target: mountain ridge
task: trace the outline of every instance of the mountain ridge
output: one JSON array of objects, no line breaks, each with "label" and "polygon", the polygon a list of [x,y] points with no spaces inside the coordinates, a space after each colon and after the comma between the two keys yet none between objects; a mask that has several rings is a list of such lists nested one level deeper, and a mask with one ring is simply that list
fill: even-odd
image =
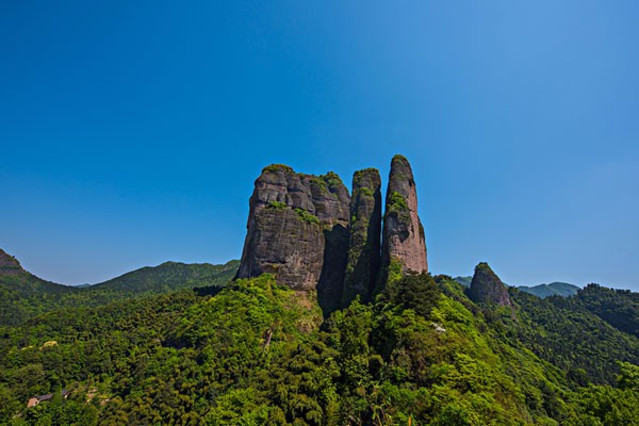
[{"label": "mountain ridge", "polygon": [[0,308],[0,325],[16,325],[45,312],[75,306],[97,307],[119,298],[138,297],[164,293],[197,287],[217,287],[225,285],[235,275],[239,263],[238,259],[219,265],[204,263],[189,264],[181,262],[168,261],[156,266],[146,266],[96,284],[77,286],[70,286],[44,280],[23,269],[17,259],[2,250],[0,254],[0,299],[4,300]]}]

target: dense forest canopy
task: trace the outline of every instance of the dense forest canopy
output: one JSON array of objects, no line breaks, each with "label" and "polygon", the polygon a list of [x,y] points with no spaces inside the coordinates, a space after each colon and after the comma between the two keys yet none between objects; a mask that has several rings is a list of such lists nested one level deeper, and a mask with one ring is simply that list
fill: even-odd
[{"label": "dense forest canopy", "polygon": [[[406,275],[395,280],[370,304],[356,300],[324,319],[312,293],[297,292],[278,285],[270,274],[259,277],[234,281],[225,286],[119,298],[98,307],[68,306],[32,317],[22,324],[0,327],[0,422],[19,424],[146,424],[169,423],[192,424],[446,424],[634,424],[639,416],[639,339],[624,330],[628,325],[604,314],[618,306],[634,306],[623,299],[637,296],[596,286],[586,287],[576,298],[541,298],[510,288],[513,307],[478,305],[467,298],[464,288],[448,276]],[[52,398],[27,409],[28,399],[50,393]]]}]

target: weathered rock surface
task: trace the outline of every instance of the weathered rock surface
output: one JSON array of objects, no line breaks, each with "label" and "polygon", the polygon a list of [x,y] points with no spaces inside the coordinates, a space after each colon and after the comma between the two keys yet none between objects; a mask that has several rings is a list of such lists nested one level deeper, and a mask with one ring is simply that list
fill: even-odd
[{"label": "weathered rock surface", "polygon": [[345,307],[359,294],[364,302],[369,300],[375,285],[380,265],[380,243],[382,210],[381,201],[381,180],[378,170],[369,168],[355,172],[353,177],[352,192],[350,207],[350,232],[348,258],[342,303]]},{"label": "weathered rock surface", "polygon": [[478,303],[506,306],[511,306],[513,305],[506,287],[499,277],[495,274],[487,263],[481,262],[476,266],[474,275],[467,293],[471,300]]},{"label": "weathered rock surface", "polygon": [[403,272],[412,271],[419,273],[428,271],[426,248],[424,229],[418,216],[416,188],[411,167],[406,158],[397,154],[392,160],[387,193],[383,229],[382,261],[384,269],[383,275],[387,275],[391,262],[398,262],[401,266]]},{"label": "weathered rock surface", "polygon": [[250,209],[245,243],[237,278],[253,277],[265,273],[274,273],[278,283],[300,291],[317,290],[319,303],[330,311],[339,305],[343,289],[344,276],[348,250],[348,230],[350,195],[337,175],[331,172],[321,176],[301,174],[284,165],[272,165],[263,169],[262,173],[255,183],[255,188],[250,200]]},{"label": "weathered rock surface", "polygon": [[381,181],[378,170],[366,169],[354,173],[352,198],[338,176],[332,172],[319,176],[297,173],[290,167],[283,165],[266,166],[256,181],[254,191],[251,197],[247,231],[241,262],[236,278],[250,278],[266,273],[274,274],[278,283],[299,291],[316,291],[319,304],[326,314],[346,305],[359,295],[363,301],[369,301],[386,283],[391,269],[394,277],[409,271],[419,273],[428,271],[424,230],[417,213],[417,200],[415,184],[410,164],[404,157],[397,155],[392,160],[382,233]]},{"label": "weathered rock surface", "polygon": [[0,249],[0,275],[18,275],[22,273],[26,273],[16,258],[8,254],[4,250]]}]

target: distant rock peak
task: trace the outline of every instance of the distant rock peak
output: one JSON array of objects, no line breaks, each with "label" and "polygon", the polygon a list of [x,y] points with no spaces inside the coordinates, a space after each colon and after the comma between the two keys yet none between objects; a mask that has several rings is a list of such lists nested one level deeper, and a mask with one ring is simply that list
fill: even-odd
[{"label": "distant rock peak", "polygon": [[511,300],[506,286],[490,267],[486,262],[481,262],[475,267],[475,272],[468,290],[468,296],[473,302],[485,304],[504,306],[514,306]]}]

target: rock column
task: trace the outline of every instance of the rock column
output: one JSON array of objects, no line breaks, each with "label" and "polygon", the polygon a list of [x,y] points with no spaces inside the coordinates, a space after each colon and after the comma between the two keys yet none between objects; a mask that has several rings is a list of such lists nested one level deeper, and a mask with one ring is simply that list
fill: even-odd
[{"label": "rock column", "polygon": [[343,299],[342,303],[345,307],[359,294],[363,302],[369,300],[375,285],[380,265],[381,208],[381,180],[378,170],[370,168],[355,172],[353,177],[352,192],[350,207],[350,232],[348,258],[346,270]]},{"label": "rock column", "polygon": [[416,189],[412,171],[410,165],[405,157],[398,155],[392,158],[387,194],[383,230],[382,262],[383,264],[382,281],[386,281],[393,269],[400,269],[404,273],[410,271],[418,273],[428,272],[428,267],[424,229],[418,215]]}]

